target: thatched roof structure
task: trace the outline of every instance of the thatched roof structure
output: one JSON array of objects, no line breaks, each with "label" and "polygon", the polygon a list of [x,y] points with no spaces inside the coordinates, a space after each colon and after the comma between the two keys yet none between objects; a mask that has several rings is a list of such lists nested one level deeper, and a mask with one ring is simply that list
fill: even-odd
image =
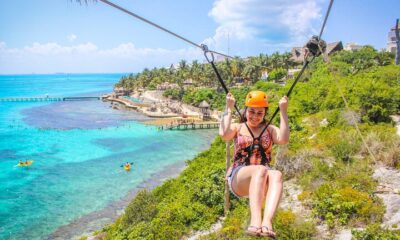
[{"label": "thatched roof structure", "polygon": [[211,106],[204,100],[199,104],[199,108],[208,108]]}]

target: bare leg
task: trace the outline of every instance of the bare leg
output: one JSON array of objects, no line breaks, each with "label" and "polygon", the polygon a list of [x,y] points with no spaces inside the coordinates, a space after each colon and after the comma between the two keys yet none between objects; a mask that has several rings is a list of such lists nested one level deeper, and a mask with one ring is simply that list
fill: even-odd
[{"label": "bare leg", "polygon": [[249,196],[249,200],[251,215],[251,219],[250,226],[260,227],[262,219],[261,216],[261,209],[265,194],[266,181],[268,169],[264,166],[257,165],[259,166],[248,166],[241,168],[233,180],[232,184],[232,188],[235,193],[240,196]]},{"label": "bare leg", "polygon": [[[272,220],[274,216],[280,200],[282,191],[282,174],[280,171],[274,170],[269,170],[268,173],[268,190],[266,198],[264,213],[262,224],[262,226],[264,226],[268,227],[268,229],[272,231]],[[262,231],[267,231],[264,227]]]},{"label": "bare leg", "polygon": [[251,223],[249,223],[253,226],[261,226],[261,213],[264,196],[265,191],[264,191],[267,174],[267,169],[264,167],[260,167],[262,168],[257,169],[252,177],[249,188],[249,202],[251,213]]}]

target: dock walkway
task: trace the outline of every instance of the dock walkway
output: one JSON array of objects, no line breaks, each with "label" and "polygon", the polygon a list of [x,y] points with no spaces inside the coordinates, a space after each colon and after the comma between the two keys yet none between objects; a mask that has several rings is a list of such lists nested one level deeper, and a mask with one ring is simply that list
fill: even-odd
[{"label": "dock walkway", "polygon": [[193,130],[212,129],[219,128],[219,123],[217,122],[210,122],[206,123],[184,123],[174,124],[159,126],[158,130]]},{"label": "dock walkway", "polygon": [[99,100],[102,98],[100,97],[6,97],[4,98],[0,98],[0,102],[39,102],[58,101],[84,101]]}]

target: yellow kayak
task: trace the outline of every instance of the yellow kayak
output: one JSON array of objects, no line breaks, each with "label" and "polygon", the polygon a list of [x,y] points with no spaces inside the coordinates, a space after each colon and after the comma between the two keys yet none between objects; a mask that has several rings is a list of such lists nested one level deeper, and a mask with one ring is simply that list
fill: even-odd
[{"label": "yellow kayak", "polygon": [[26,160],[28,161],[21,162],[16,165],[16,166],[20,167],[24,167],[29,166],[35,161],[31,160]]},{"label": "yellow kayak", "polygon": [[124,170],[129,171],[131,170],[131,165],[124,165]]}]

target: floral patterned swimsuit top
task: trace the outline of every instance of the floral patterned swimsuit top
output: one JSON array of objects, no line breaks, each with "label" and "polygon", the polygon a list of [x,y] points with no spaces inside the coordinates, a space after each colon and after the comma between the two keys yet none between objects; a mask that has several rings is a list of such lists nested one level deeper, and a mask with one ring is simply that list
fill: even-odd
[{"label": "floral patterned swimsuit top", "polygon": [[252,136],[247,136],[240,134],[240,129],[242,126],[241,124],[234,142],[234,157],[233,161],[232,170],[238,166],[247,165],[264,165],[269,166],[271,159],[272,146],[273,144],[272,137],[269,131],[264,128],[259,137],[255,138],[252,132],[245,122],[244,124],[247,128],[249,132]]}]

